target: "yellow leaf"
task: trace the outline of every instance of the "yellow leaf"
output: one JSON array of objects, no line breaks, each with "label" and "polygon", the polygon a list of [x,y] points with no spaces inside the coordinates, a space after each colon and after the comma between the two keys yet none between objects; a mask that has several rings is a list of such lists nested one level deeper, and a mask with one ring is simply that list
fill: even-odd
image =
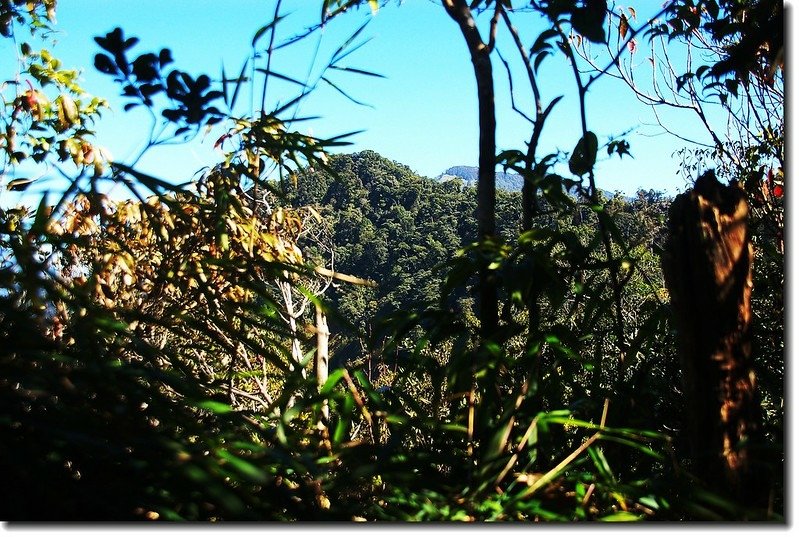
[{"label": "yellow leaf", "polygon": [[307,211],[320,223],[324,222],[322,217],[313,207],[309,206],[308,205],[307,210]]},{"label": "yellow leaf", "polygon": [[72,98],[67,94],[62,94],[55,100],[58,108],[58,116],[59,126],[61,130],[65,130],[71,126],[77,124],[79,119],[77,107]]}]

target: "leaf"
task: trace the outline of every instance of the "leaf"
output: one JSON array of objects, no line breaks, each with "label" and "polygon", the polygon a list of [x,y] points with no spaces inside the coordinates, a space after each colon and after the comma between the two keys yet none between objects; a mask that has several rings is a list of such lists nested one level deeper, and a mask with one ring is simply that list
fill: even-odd
[{"label": "leaf", "polygon": [[115,64],[111,58],[104,54],[100,53],[95,56],[94,63],[95,68],[99,71],[105,74],[116,74],[118,70]]},{"label": "leaf", "polygon": [[540,241],[551,239],[555,235],[555,231],[547,228],[534,228],[524,232],[520,235],[518,240],[519,244],[525,244]]},{"label": "leaf", "polygon": [[350,95],[327,78],[323,76],[321,80],[329,85],[338,92],[353,103],[358,105],[367,107],[371,107],[369,104],[358,100],[351,96]]},{"label": "leaf", "polygon": [[210,400],[203,401],[199,401],[195,402],[193,406],[200,409],[207,410],[213,413],[218,414],[226,414],[232,412],[233,410],[230,405],[218,401]]},{"label": "leaf", "polygon": [[724,83],[726,90],[736,97],[738,96],[738,90],[739,84],[738,80],[732,79],[725,79]]},{"label": "leaf", "polygon": [[170,49],[163,48],[159,53],[158,57],[160,65],[162,68],[168,64],[173,62],[173,61]]},{"label": "leaf", "polygon": [[548,29],[540,34],[534,43],[530,50],[530,55],[536,54],[541,51],[551,49],[552,45],[546,41],[550,39],[558,36],[557,30],[553,29]]},{"label": "leaf", "polygon": [[[236,101],[243,82],[246,80],[245,71],[249,62],[249,58],[245,60],[239,75],[236,80],[236,84],[234,90],[231,100],[229,104],[229,107],[232,111],[235,106]],[[223,84],[227,83],[226,79]]]},{"label": "leaf", "polygon": [[608,144],[607,149],[607,154],[611,155],[614,153],[618,154],[621,159],[626,154],[631,155],[629,151],[631,145],[625,140],[613,140]]},{"label": "leaf", "polygon": [[562,95],[555,97],[547,106],[542,114],[542,120],[545,120],[551,112],[554,107],[563,97],[563,95]]},{"label": "leaf", "polygon": [[625,511],[621,511],[598,519],[601,521],[608,522],[631,522],[640,521],[642,517],[639,515]]},{"label": "leaf", "polygon": [[344,439],[346,434],[350,428],[351,423],[352,413],[355,407],[355,402],[351,394],[347,394],[345,397],[343,407],[339,412],[339,418],[336,424],[332,438],[334,445],[340,444]]},{"label": "leaf", "polygon": [[533,67],[535,72],[537,72],[541,64],[545,58],[551,54],[548,50],[544,50],[537,55],[534,61],[534,65]]},{"label": "leaf", "polygon": [[622,39],[626,38],[629,29],[629,25],[628,20],[625,14],[621,14],[619,25],[619,34]]},{"label": "leaf", "polygon": [[[369,20],[367,19],[355,32],[338,47],[332,56],[331,64],[335,63],[342,59],[348,55],[353,52],[353,50],[343,53],[344,50],[361,34],[368,24]],[[354,50],[360,47],[360,45],[354,49]]]},{"label": "leaf", "polygon": [[146,187],[154,193],[160,191],[183,192],[186,190],[178,185],[174,185],[163,180],[138,171],[124,164],[114,162],[111,165],[114,170],[123,172],[132,175]]},{"label": "leaf", "polygon": [[332,394],[334,389],[339,382],[343,377],[346,371],[345,369],[337,369],[330,373],[327,380],[324,385],[320,389],[320,394],[324,395],[328,395]]},{"label": "leaf", "polygon": [[585,7],[573,9],[571,20],[573,29],[590,41],[597,43],[605,43],[605,38],[604,21],[606,16],[607,6],[606,0],[585,0]]},{"label": "leaf", "polygon": [[576,175],[581,176],[591,171],[596,161],[598,146],[598,141],[596,135],[589,130],[582,139],[577,143],[569,160],[569,168],[572,173]]},{"label": "leaf", "polygon": [[76,124],[79,120],[78,109],[73,99],[67,94],[62,94],[57,97],[56,102],[58,109],[59,124],[64,130]]},{"label": "leaf", "polygon": [[27,189],[34,181],[34,179],[26,178],[20,178],[9,181],[7,189],[11,191],[23,191]]},{"label": "leaf", "polygon": [[348,67],[340,67],[335,65],[331,65],[330,68],[342,71],[346,71],[368,76],[380,78],[386,78],[384,75],[377,73],[356,68]]},{"label": "leaf", "polygon": [[286,16],[279,16],[275,18],[275,19],[258,29],[255,33],[251,43],[251,47],[255,48],[258,42],[266,32],[273,28],[277,23]]},{"label": "leaf", "polygon": [[588,449],[588,453],[601,477],[608,483],[613,483],[615,480],[611,469],[602,449],[591,445]]},{"label": "leaf", "polygon": [[272,70],[268,70],[263,68],[256,68],[256,71],[263,73],[268,77],[273,76],[281,80],[295,84],[300,86],[304,88],[308,86],[304,83],[291,77],[282,74]]},{"label": "leaf", "polygon": [[245,477],[256,483],[263,484],[267,482],[269,478],[269,474],[251,463],[239,457],[232,454],[224,449],[220,449],[216,452],[224,462],[229,464],[239,473]]},{"label": "leaf", "polygon": [[35,233],[40,233],[47,229],[47,225],[50,219],[52,212],[51,208],[47,202],[47,196],[42,196],[36,212],[34,221],[31,227],[31,231]]}]

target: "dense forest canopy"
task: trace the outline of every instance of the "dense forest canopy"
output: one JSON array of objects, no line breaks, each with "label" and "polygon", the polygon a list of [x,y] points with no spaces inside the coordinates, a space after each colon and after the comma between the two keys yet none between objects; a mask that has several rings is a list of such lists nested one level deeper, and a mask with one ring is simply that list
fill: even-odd
[{"label": "dense forest canopy", "polygon": [[[423,177],[373,151],[347,152],[347,135],[321,139],[309,134],[295,108],[316,88],[273,70],[271,56],[340,19],[381,10],[380,1],[322,0],[319,23],[283,43],[274,36],[285,15],[281,1],[269,3],[274,15],[252,38],[253,54],[238,75],[193,75],[181,70],[169,49],[149,52],[122,28],[98,34],[94,68],[117,83],[126,107],[147,112],[154,126],[144,151],[218,131],[219,163],[184,185],[111,158],[93,129],[109,103],[83,89],[78,72],[61,64],[56,52],[32,47],[56,25],[56,0],[0,0],[0,34],[14,43],[16,60],[0,90],[0,186],[19,193],[49,178],[28,173],[42,167],[60,174],[68,187],[27,205],[0,207],[0,464],[4,479],[3,520],[410,521],[784,521],[784,188],[783,5],[775,1],[681,0],[666,2],[655,18],[639,21],[635,9],[600,0],[527,2],[443,0],[440,7],[460,33],[474,74],[480,141],[478,167],[454,166],[436,178]],[[649,189],[627,197],[598,188],[597,155],[628,159],[636,150],[624,136],[599,143],[586,112],[594,82],[607,77],[655,109],[680,108],[702,119],[713,146],[685,145],[683,173],[697,182],[677,198]],[[578,101],[579,139],[546,155],[540,142],[560,97],[542,94],[538,68],[554,56],[565,62]],[[523,148],[498,151],[494,78],[511,61],[517,61],[532,101],[512,105],[530,124],[530,138]],[[340,46],[324,70],[376,77],[340,62],[362,44],[363,23]],[[267,86],[276,79],[295,87],[273,111],[266,107]],[[242,116],[235,104],[242,94],[263,95],[261,106]],[[651,72],[645,87],[632,57],[647,47]],[[537,16],[544,30],[528,36],[519,16]],[[516,48],[512,59],[495,47],[500,30]],[[666,45],[685,51],[679,60],[666,54]],[[323,74],[318,81],[350,95]],[[723,115],[724,130],[707,118]]]}]

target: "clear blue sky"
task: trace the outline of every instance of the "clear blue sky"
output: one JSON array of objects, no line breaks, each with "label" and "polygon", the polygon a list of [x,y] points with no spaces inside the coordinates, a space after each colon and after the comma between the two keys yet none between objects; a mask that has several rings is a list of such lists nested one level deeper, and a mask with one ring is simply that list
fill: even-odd
[{"label": "clear blue sky", "polygon": [[[356,106],[331,88],[321,87],[302,105],[301,114],[322,116],[317,121],[299,127],[321,137],[364,129],[344,151],[373,149],[387,157],[407,165],[422,175],[435,177],[452,165],[476,165],[478,136],[475,82],[466,47],[458,30],[437,1],[407,0],[400,5],[392,1],[373,17],[367,7],[336,20],[323,32],[316,65],[326,62],[332,52],[364,19],[373,18],[362,36],[372,39],[341,64],[377,72],[386,76],[385,80],[342,72],[332,74],[337,83],[371,107]],[[109,98],[112,108],[97,127],[100,144],[107,146],[117,161],[125,162],[136,154],[148,130],[145,114],[123,112],[119,88],[93,68],[93,57],[100,50],[92,39],[120,25],[127,35],[141,38],[133,53],[170,48],[176,61],[174,65],[195,75],[202,73],[218,78],[223,63],[228,76],[235,76],[250,53],[253,33],[271,19],[275,2],[266,0],[181,0],[159,1],[59,0],[56,50],[65,65],[82,68],[84,87],[91,93]],[[665,190],[672,195],[685,187],[672,153],[686,144],[652,126],[655,117],[621,84],[610,80],[598,83],[588,96],[589,128],[597,133],[601,142],[630,129],[631,158],[614,158],[598,164],[597,175],[600,188],[632,194],[638,187]],[[541,151],[571,150],[579,137],[580,127],[574,82],[566,59],[555,55],[542,65],[542,89],[545,100],[565,94],[545,129]],[[217,134],[184,146],[154,149],[141,163],[142,169],[168,180],[183,181],[201,167],[215,163],[220,156],[213,146]],[[531,127],[510,109],[506,73],[498,57],[493,57],[497,93],[498,149],[523,148]],[[303,80],[312,62],[317,36],[277,52],[273,69]],[[286,0],[282,12],[290,14],[278,27],[278,42],[320,19],[317,0]],[[694,117],[670,113],[667,117],[684,135],[707,139]],[[288,99],[295,92],[285,84],[273,84],[270,103]],[[522,17],[518,23],[529,44],[541,29]],[[506,35],[499,43],[505,57],[517,63],[515,53]],[[638,6],[640,21],[661,2],[641,1]],[[531,110],[529,92],[518,91],[517,104]],[[515,84],[524,90],[524,74],[515,69]],[[0,43],[0,54],[9,55],[9,43]]]}]

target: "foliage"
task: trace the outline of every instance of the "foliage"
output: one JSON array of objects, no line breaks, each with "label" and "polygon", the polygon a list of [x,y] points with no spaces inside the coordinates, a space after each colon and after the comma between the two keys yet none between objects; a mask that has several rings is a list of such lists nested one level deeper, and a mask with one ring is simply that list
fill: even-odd
[{"label": "foliage", "polygon": [[[610,52],[619,56],[618,75],[643,102],[656,107],[673,107],[693,112],[701,129],[707,132],[711,142],[681,150],[684,176],[692,180],[708,167],[713,167],[720,178],[744,188],[750,211],[749,224],[755,249],[755,269],[752,296],[754,323],[754,362],[764,398],[763,405],[768,416],[782,415],[782,403],[774,399],[784,376],[784,236],[785,147],[783,6],[781,2],[677,1],[670,3],[662,19],[654,22],[647,32],[649,51],[631,48],[628,60],[622,54],[634,13],[620,15],[617,26],[620,44]],[[648,56],[657,76],[637,77],[634,58],[639,54]],[[782,421],[768,419],[769,436],[775,440],[782,435]],[[684,65],[679,63],[667,52],[676,45],[687,52]],[[638,81],[652,80],[648,89]],[[674,132],[672,126],[664,125],[665,131]],[[773,458],[782,460],[782,454]]]},{"label": "foliage", "polygon": [[[593,170],[600,150],[623,157],[632,148],[621,138],[601,147],[586,118],[585,96],[598,76],[584,74],[578,52],[585,42],[608,45],[610,19],[627,42],[649,27],[631,28],[633,19],[609,13],[606,1],[530,3],[546,27],[526,48],[514,26],[512,2],[444,2],[456,22],[490,13],[488,50],[480,61],[490,61],[496,28],[503,20],[529,76],[536,112],[527,149],[488,155],[494,163],[523,178],[522,192],[495,191],[492,199],[457,180],[433,181],[370,152],[332,156],[328,152],[347,143],[344,137],[320,139],[297,132],[293,109],[320,81],[339,89],[328,75],[365,27],[360,24],[313,83],[297,82],[298,94],[269,112],[265,105],[269,78],[293,79],[270,69],[281,5],[252,39],[253,54],[237,79],[190,75],[174,67],[170,50],[131,56],[137,40],[116,29],[99,38],[95,67],[115,80],[131,107],[145,107],[154,121],[147,147],[192,137],[202,128],[222,128],[217,146],[227,150],[221,164],[182,187],[137,171],[134,163],[109,162],[87,129],[104,102],[89,99],[49,53],[23,52],[11,98],[4,95],[4,169],[16,189],[29,183],[14,175],[22,164],[71,160],[78,166],[60,202],[1,209],[0,222],[0,464],[6,480],[2,518],[14,520],[404,520],[595,521],[781,519],[782,414],[781,257],[767,256],[757,277],[771,293],[756,300],[769,440],[760,450],[773,475],[774,504],[744,507],[687,473],[676,351],[658,258],[669,200],[655,192],[639,192],[635,199],[606,196],[597,186]],[[570,152],[537,154],[543,126],[560,95],[545,104],[537,83],[537,68],[552,53],[563,54],[572,67],[579,98],[581,134]],[[25,26],[44,32],[55,2],[3,3],[0,20],[3,36]],[[333,368],[328,377],[309,376],[322,326],[310,315],[309,305],[331,317]],[[240,114],[236,104],[248,65],[262,76],[262,109]],[[496,330],[485,331],[480,288],[487,280],[497,292]],[[322,2],[322,26],[365,3],[356,1]],[[773,139],[747,146],[755,163],[772,158]],[[127,186],[130,200],[115,200],[102,193],[105,180]],[[752,232],[761,252],[775,241],[770,227],[755,225]],[[740,16],[733,2],[715,13],[703,2],[711,22]],[[721,24],[701,27],[718,40],[738,35]],[[479,215],[497,220],[488,236]],[[663,10],[675,21],[694,12]],[[771,184],[762,197],[776,207]],[[12,145],[19,131],[27,146]]]},{"label": "foliage", "polygon": [[[8,170],[24,162],[42,163],[50,159],[60,162],[72,161],[80,172],[100,176],[106,169],[109,156],[106,150],[92,141],[92,126],[107,105],[104,99],[88,95],[78,83],[79,74],[77,70],[65,69],[49,49],[34,50],[32,45],[18,36],[17,77],[5,82],[0,90],[4,109],[0,113],[0,150],[2,154],[0,173],[6,179]],[[47,32],[51,23],[55,21],[55,0],[28,2],[3,2],[0,6],[0,25],[4,37],[17,37],[14,22],[27,20],[32,33],[36,35]],[[11,190],[21,191],[31,186],[35,179],[27,176],[17,176],[4,185]]]}]

